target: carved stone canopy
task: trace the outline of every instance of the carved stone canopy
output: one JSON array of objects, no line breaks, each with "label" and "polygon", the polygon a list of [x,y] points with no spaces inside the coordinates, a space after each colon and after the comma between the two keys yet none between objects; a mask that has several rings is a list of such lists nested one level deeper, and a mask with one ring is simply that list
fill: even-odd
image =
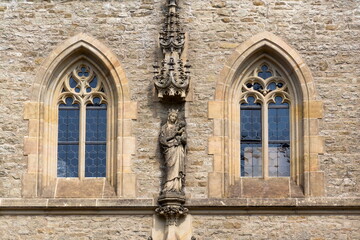
[{"label": "carved stone canopy", "polygon": [[154,70],[154,75],[153,79],[155,87],[157,91],[157,96],[161,99],[168,99],[172,101],[184,100],[187,94],[190,81],[190,64],[182,59],[182,55],[185,43],[185,34],[180,25],[180,20],[178,12],[177,14],[178,6],[176,0],[168,0],[167,3],[168,11],[166,15],[164,26],[160,33],[159,41],[163,56],[163,59],[159,65],[156,61],[153,66]]}]

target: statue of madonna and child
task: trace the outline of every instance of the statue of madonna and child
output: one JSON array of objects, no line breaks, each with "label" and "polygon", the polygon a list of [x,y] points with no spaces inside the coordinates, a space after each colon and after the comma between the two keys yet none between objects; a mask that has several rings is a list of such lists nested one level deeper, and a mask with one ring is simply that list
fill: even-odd
[{"label": "statue of madonna and child", "polygon": [[184,186],[185,174],[186,143],[186,130],[185,132],[186,123],[183,121],[179,121],[178,114],[178,110],[170,110],[167,119],[167,121],[161,128],[159,139],[162,150],[165,160],[165,177],[161,193],[169,193],[184,194],[183,190]]}]

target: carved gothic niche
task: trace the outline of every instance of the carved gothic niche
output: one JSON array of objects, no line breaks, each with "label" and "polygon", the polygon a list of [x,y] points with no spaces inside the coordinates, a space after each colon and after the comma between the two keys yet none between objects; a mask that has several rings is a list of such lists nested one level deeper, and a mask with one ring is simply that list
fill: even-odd
[{"label": "carved gothic niche", "polygon": [[187,60],[184,64],[183,53],[186,39],[185,38],[185,34],[180,25],[180,20],[178,10],[179,9],[177,0],[167,0],[167,12],[163,28],[160,32],[159,41],[160,47],[162,51],[162,59],[160,63],[156,62],[153,66],[154,70],[154,75],[153,79],[158,98],[164,101],[184,101],[188,93],[190,80],[190,65]]}]

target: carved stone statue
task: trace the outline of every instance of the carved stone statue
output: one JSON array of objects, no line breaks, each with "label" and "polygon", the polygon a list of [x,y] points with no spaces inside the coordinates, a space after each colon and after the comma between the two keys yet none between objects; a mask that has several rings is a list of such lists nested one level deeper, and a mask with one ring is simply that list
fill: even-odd
[{"label": "carved stone statue", "polygon": [[184,121],[179,121],[178,116],[178,110],[171,110],[168,115],[167,122],[162,126],[159,139],[162,147],[163,153],[165,160],[165,179],[164,184],[162,189],[162,193],[170,192],[183,193],[184,182],[185,174],[185,167],[186,148],[185,150],[186,142],[186,133],[185,129],[186,125]]}]

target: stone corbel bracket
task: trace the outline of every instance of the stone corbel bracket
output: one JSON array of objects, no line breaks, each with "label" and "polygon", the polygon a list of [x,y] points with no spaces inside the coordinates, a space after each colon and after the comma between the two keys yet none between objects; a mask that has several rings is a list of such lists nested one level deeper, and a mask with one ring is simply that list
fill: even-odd
[{"label": "stone corbel bracket", "polygon": [[185,200],[185,195],[171,192],[169,192],[159,196],[158,202],[160,206],[155,210],[156,214],[154,218],[154,226],[153,230],[152,235],[149,239],[154,240],[196,240],[192,235],[192,217],[189,213],[189,210],[184,206]]},{"label": "stone corbel bracket", "polygon": [[158,215],[163,216],[166,218],[166,225],[169,226],[174,226],[172,225],[178,226],[178,223],[179,217],[186,216],[188,212],[188,209],[182,206],[173,206],[169,205],[171,206],[164,206],[158,207],[155,211]]}]

